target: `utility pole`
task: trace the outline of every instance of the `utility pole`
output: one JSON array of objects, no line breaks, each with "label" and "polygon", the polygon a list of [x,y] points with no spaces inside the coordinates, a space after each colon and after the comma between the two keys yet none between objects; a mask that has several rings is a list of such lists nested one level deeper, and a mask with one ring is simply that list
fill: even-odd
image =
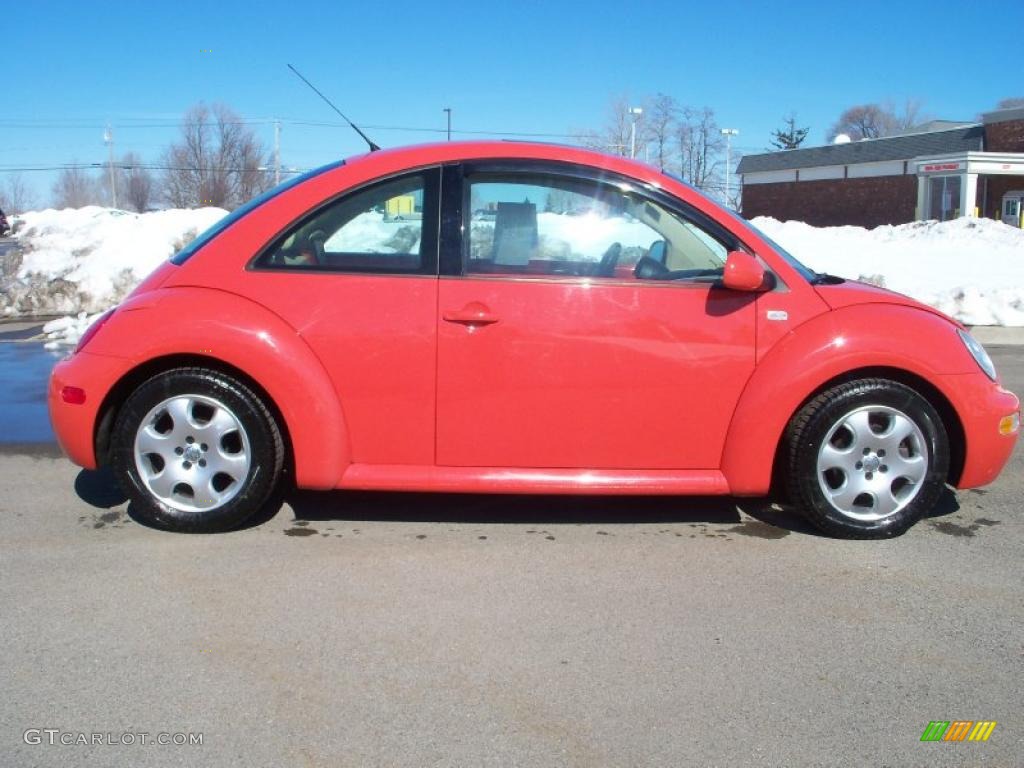
[{"label": "utility pole", "polygon": [[642,114],[643,110],[639,107],[629,108],[629,112],[632,117],[631,127],[630,150],[630,158],[635,158],[636,152],[636,127],[637,121]]},{"label": "utility pole", "polygon": [[275,186],[280,184],[281,165],[280,160],[280,120],[276,119],[274,121],[274,165],[275,173],[274,180]]},{"label": "utility pole", "polygon": [[108,147],[108,164],[111,190],[112,204],[113,208],[117,209],[117,200],[116,177],[114,166],[113,135],[109,122],[104,132],[104,141]]},{"label": "utility pole", "polygon": [[442,110],[447,114],[447,141],[451,142],[451,125],[452,109],[449,107],[447,107]]},{"label": "utility pole", "polygon": [[725,202],[726,206],[730,206],[730,197],[731,155],[731,138],[739,134],[738,129],[727,128],[723,128],[720,133],[726,137],[727,145],[726,171],[725,178]]}]

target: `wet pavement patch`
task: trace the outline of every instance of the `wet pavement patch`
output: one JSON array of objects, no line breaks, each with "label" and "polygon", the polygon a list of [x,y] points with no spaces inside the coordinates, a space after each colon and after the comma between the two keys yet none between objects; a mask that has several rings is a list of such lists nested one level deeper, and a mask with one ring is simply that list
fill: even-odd
[{"label": "wet pavement patch", "polygon": [[312,536],[318,533],[318,531],[312,528],[293,528],[285,529],[283,533],[287,536],[298,537],[303,537]]},{"label": "wet pavement patch", "polygon": [[976,532],[981,526],[977,524],[961,525],[948,521],[943,521],[939,522],[930,522],[930,525],[936,530],[942,533],[956,537],[974,537]]},{"label": "wet pavement patch", "polygon": [[49,419],[46,400],[49,374],[55,364],[65,351],[48,351],[41,343],[0,343],[0,424],[4,425],[3,433],[0,437],[0,444],[52,443],[54,438]]},{"label": "wet pavement patch", "polygon": [[791,531],[756,520],[751,520],[725,530],[729,532],[736,533],[744,536],[768,539],[780,539],[790,535]]}]

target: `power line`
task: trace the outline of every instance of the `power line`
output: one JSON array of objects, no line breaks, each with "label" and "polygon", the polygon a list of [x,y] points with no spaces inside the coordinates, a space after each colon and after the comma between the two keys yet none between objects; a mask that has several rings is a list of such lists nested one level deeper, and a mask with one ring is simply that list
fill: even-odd
[{"label": "power line", "polygon": [[[126,123],[122,125],[120,121],[113,121],[120,130],[159,128],[171,128],[226,125],[274,125],[275,118],[240,118],[236,120],[219,122],[214,120],[204,122],[167,120],[142,123]],[[0,127],[9,128],[49,128],[58,129],[81,128],[103,128],[106,124],[89,122],[55,122],[49,119],[29,120],[0,118]],[[476,129],[452,129],[451,134],[529,137],[544,138],[576,138],[579,134],[569,133],[491,130]],[[449,130],[445,127],[410,126],[383,124],[363,124],[364,128],[372,130],[447,134]],[[342,122],[331,121],[279,118],[281,124],[311,127],[344,128],[348,126]]]}]

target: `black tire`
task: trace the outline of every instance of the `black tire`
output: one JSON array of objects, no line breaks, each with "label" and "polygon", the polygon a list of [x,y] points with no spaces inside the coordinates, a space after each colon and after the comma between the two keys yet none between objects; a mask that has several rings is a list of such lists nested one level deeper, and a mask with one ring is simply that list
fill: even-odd
[{"label": "black tire", "polygon": [[[824,532],[837,537],[865,539],[886,538],[900,535],[926,515],[935,505],[943,491],[950,461],[948,439],[942,420],[932,405],[912,388],[890,380],[873,378],[852,381],[835,386],[813,398],[791,419],[786,436],[786,485],[791,499],[812,523]],[[835,428],[846,417],[863,413],[866,420],[880,416],[884,433],[886,414],[893,411],[908,418],[924,438],[913,436],[899,446],[909,456],[915,450],[928,462],[919,481],[912,484],[901,478],[887,486],[893,476],[886,465],[885,451],[875,448],[859,449],[860,443],[847,447],[842,445],[844,440],[854,441],[854,432]],[[906,495],[901,507],[877,519],[861,519],[872,516],[872,506],[852,506],[845,512],[830,500],[823,485],[834,493],[859,485],[847,485],[850,481],[844,470],[831,469],[820,472],[819,455],[831,433],[831,445],[848,451],[844,462],[862,458],[874,462],[865,466],[863,461],[848,469],[856,484],[875,481]],[[867,493],[856,496],[866,503],[877,504],[878,496]],[[871,425],[867,442],[881,441]]]},{"label": "black tire", "polygon": [[[162,529],[183,532],[217,532],[236,528],[262,511],[280,484],[284,462],[284,445],[280,430],[265,403],[249,388],[229,375],[214,370],[196,367],[170,370],[148,379],[128,397],[118,413],[112,434],[111,465],[132,506],[132,514],[143,523]],[[230,484],[220,492],[233,494],[220,505],[206,509],[178,509],[175,495],[169,504],[146,485],[136,461],[136,437],[153,410],[169,399],[195,395],[219,405],[239,426],[231,439],[240,446],[246,441],[242,456],[248,460],[247,470],[238,472],[237,487]],[[205,461],[196,460],[195,471],[200,473],[199,466],[206,467]],[[181,504],[188,506],[188,497],[182,496]],[[193,437],[187,441],[199,445]],[[211,498],[203,503],[215,503]],[[183,464],[191,470],[193,465]]]}]

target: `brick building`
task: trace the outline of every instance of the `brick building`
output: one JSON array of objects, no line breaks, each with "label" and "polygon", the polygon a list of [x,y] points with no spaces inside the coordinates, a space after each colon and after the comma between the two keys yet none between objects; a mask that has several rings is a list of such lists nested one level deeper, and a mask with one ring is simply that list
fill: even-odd
[{"label": "brick building", "polygon": [[[979,123],[932,122],[900,135],[848,143],[744,156],[737,169],[742,185],[742,214],[748,218],[764,215],[783,220],[801,220],[816,226],[851,225],[870,227],[928,219],[946,220],[960,216],[979,216],[1007,220],[1021,227],[1024,192],[1024,107],[985,113]],[[1016,207],[1004,204],[1008,192],[1016,201]]]}]

